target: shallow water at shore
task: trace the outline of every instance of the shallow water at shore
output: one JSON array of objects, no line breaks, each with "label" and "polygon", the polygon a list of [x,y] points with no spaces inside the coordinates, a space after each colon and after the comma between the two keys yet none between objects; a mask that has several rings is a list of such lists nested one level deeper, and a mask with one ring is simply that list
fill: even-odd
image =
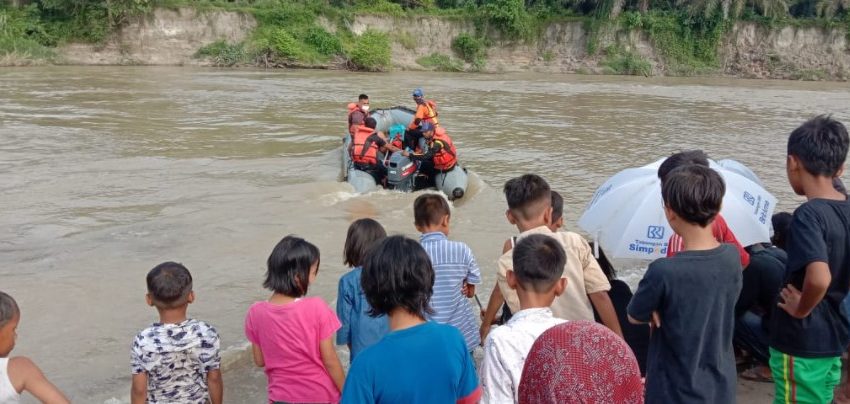
[{"label": "shallow water at shore", "polygon": [[[451,237],[469,243],[481,264],[486,284],[477,292],[484,302],[493,284],[495,265],[503,240],[516,232],[506,221],[500,187],[506,179],[529,171],[543,175],[565,196],[567,227],[572,229],[589,197],[605,178],[627,167],[645,164],[679,149],[702,148],[715,158],[734,158],[749,165],[779,199],[779,210],[790,210],[802,201],[787,186],[783,169],[786,134],[803,120],[816,113],[832,113],[850,123],[850,84],[704,79],[677,79],[523,74],[499,75],[415,73],[368,74],[328,71],[221,70],[188,68],[49,67],[0,70],[0,229],[0,288],[16,297],[24,311],[15,354],[32,356],[52,379],[77,402],[101,402],[111,397],[125,399],[129,386],[129,345],[134,334],[157,316],[144,302],[144,276],[153,265],[166,260],[182,261],[193,273],[197,298],[189,313],[216,326],[231,354],[243,348],[242,321],[249,304],[268,295],[261,287],[265,259],[278,238],[295,232],[320,246],[323,265],[310,293],[334,302],[338,277],[345,271],[341,256],[345,230],[353,218],[375,216],[390,232],[416,236],[412,223],[413,195],[385,192],[355,196],[347,184],[336,182],[346,102],[366,90],[374,107],[410,104],[410,90],[421,85],[439,104],[442,121],[457,144],[462,162],[475,174],[467,197],[455,205]],[[640,265],[624,263],[622,276],[634,285],[640,277]],[[231,380],[255,380],[238,362]],[[254,402],[235,388],[235,402]]]}]

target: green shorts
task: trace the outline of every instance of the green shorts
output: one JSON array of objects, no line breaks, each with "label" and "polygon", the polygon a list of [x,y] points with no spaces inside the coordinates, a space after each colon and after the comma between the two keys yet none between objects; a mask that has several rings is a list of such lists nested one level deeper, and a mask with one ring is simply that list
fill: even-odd
[{"label": "green shorts", "polygon": [[775,384],[775,397],[774,404],[804,403],[819,404],[832,403],[835,386],[840,382],[841,374],[841,364],[840,357],[814,358],[805,358],[790,356],[770,347],[770,358],[769,363]]}]

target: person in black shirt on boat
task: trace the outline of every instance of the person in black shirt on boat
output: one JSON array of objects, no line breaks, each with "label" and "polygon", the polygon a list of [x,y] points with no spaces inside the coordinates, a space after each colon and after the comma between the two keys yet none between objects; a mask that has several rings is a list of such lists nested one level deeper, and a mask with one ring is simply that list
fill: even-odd
[{"label": "person in black shirt on boat", "polygon": [[355,169],[369,173],[375,179],[376,183],[381,184],[386,174],[386,168],[379,159],[379,152],[398,152],[400,149],[387,142],[384,138],[381,133],[375,130],[377,123],[375,119],[371,117],[367,117],[364,121],[364,125],[358,127],[356,131],[352,134],[352,141],[349,149],[349,153]]}]

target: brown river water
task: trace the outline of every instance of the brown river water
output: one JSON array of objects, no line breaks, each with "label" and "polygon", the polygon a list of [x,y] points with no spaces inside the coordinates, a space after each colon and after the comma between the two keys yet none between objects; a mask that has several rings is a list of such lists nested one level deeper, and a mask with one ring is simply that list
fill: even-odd
[{"label": "brown river water", "polygon": [[[75,402],[126,401],[129,389],[129,349],[134,334],[157,318],[155,310],[145,305],[145,272],[165,259],[183,262],[194,274],[196,298],[189,315],[212,323],[220,332],[227,357],[238,358],[244,350],[243,321],[248,305],[269,295],[261,286],[265,260],[277,240],[293,232],[320,246],[323,264],[311,292],[334,304],[338,277],[346,271],[341,259],[345,230],[353,218],[375,216],[390,232],[416,236],[412,216],[413,195],[384,191],[356,196],[348,185],[337,181],[347,102],[366,91],[374,107],[412,104],[409,92],[420,85],[439,104],[441,121],[456,142],[462,163],[474,173],[466,198],[455,204],[451,237],[469,243],[480,262],[486,283],[477,293],[484,302],[494,283],[495,262],[505,238],[516,232],[505,220],[501,185],[511,177],[528,172],[542,174],[566,199],[566,227],[572,229],[594,190],[609,176],[624,168],[646,164],[679,149],[703,148],[715,159],[734,158],[750,166],[779,199],[778,210],[791,210],[801,202],[784,180],[785,140],[791,129],[813,114],[830,113],[850,124],[850,84],[691,78],[684,79],[525,74],[495,75],[422,73],[363,74],[334,71],[285,71],[128,67],[48,67],[0,70],[0,289],[15,296],[23,310],[15,354],[31,356]],[[240,362],[229,365],[224,377],[229,402],[263,402],[263,374]],[[640,277],[641,264],[625,263],[620,274],[633,286]]]}]

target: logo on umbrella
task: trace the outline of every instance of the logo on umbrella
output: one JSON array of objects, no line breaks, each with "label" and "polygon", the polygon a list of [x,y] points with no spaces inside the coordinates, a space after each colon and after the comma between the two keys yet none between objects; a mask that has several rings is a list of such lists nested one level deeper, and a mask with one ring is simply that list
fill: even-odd
[{"label": "logo on umbrella", "polygon": [[756,199],[753,195],[746,191],[745,191],[743,195],[744,200],[748,203],[753,206],[755,206],[756,200]]},{"label": "logo on umbrella", "polygon": [[649,226],[647,230],[647,238],[652,239],[657,239],[659,240],[664,238],[665,228],[662,226]]}]

